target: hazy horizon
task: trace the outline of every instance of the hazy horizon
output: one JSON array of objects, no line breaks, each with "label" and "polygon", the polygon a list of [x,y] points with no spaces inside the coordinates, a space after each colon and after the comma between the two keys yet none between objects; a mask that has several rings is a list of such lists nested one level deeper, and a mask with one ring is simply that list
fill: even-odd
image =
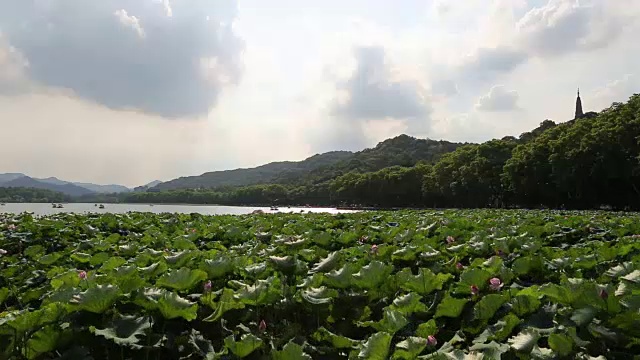
[{"label": "hazy horizon", "polygon": [[451,0],[405,1],[400,4],[379,0],[330,1],[244,0],[205,1],[147,0],[133,3],[123,0],[106,0],[98,3],[75,0],[61,2],[0,0],[0,153],[0,173],[20,172],[36,178],[55,177],[69,181],[134,186],[212,171],[256,166],[274,161],[301,160],[314,154],[337,150],[357,151],[403,133],[422,138],[477,142],[531,130],[546,118],[558,122],[572,119],[577,86],[580,90],[585,111],[598,111],[639,91],[640,80],[634,67],[640,48],[633,35],[640,25],[640,2],[553,0]]}]

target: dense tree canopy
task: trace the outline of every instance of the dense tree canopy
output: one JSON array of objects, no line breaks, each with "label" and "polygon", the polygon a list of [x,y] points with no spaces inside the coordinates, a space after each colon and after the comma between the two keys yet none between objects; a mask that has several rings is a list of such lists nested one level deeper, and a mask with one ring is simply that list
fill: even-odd
[{"label": "dense tree canopy", "polygon": [[27,202],[41,202],[45,203],[52,202],[67,202],[71,200],[71,197],[59,192],[55,192],[50,190],[32,188],[10,187],[0,187],[0,203]]},{"label": "dense tree canopy", "polygon": [[[265,184],[204,190],[182,190],[169,192],[124,194],[122,200],[137,202],[180,202],[238,204],[300,204],[329,205],[352,204],[388,207],[419,206],[438,207],[485,207],[492,206],[593,208],[603,206],[640,209],[640,95],[633,95],[626,104],[616,103],[599,113],[559,124],[546,120],[536,129],[522,134],[519,138],[508,137],[479,144],[468,144],[456,147],[454,151],[434,151],[434,143],[427,143],[412,154],[400,150],[413,138],[399,137],[382,143],[377,147],[360,153],[359,157],[311,170],[303,183]],[[439,153],[428,159],[424,158],[426,152]]]}]

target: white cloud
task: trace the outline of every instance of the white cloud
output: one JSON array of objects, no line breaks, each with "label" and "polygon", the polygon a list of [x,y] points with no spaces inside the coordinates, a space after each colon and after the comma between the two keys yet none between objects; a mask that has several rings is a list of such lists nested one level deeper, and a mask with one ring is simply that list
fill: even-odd
[{"label": "white cloud", "polygon": [[590,101],[592,105],[595,109],[603,109],[610,106],[613,102],[625,102],[632,94],[640,92],[640,82],[638,78],[632,74],[625,74],[622,78],[610,82],[604,86],[596,89],[592,94],[588,96],[586,100]]},{"label": "white cloud", "polygon": [[513,90],[508,90],[502,85],[496,85],[491,88],[487,94],[480,97],[476,103],[475,108],[480,111],[491,112],[512,111],[518,109],[518,100],[519,96],[517,91]]},{"label": "white cloud", "polygon": [[130,28],[135,31],[140,38],[145,38],[145,32],[140,23],[140,20],[136,16],[130,15],[123,9],[119,9],[114,12],[114,14],[119,21],[122,25]]}]

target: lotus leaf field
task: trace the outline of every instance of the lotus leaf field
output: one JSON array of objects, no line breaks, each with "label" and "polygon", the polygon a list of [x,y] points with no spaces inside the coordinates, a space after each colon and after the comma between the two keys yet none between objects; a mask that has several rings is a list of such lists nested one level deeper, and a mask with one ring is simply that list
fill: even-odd
[{"label": "lotus leaf field", "polygon": [[450,210],[438,211],[365,212],[349,214],[267,214],[232,216],[127,213],[98,215],[60,214],[44,217],[0,213],[0,358],[13,359],[392,359],[628,359],[640,353],[640,220],[638,214],[622,213],[503,210]]}]

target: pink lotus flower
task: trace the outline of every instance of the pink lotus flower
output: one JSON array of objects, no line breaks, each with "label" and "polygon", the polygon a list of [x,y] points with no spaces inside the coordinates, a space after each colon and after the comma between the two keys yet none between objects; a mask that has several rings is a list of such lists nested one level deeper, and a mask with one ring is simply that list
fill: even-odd
[{"label": "pink lotus flower", "polygon": [[261,320],[258,327],[261,332],[262,332],[266,331],[267,327],[267,325],[265,321],[263,320]]},{"label": "pink lotus flower", "polygon": [[379,254],[378,253],[378,246],[375,244],[371,246],[371,248],[370,252],[375,255]]},{"label": "pink lotus flower", "polygon": [[607,291],[605,289],[601,289],[599,293],[599,295],[602,299],[606,300],[608,297],[609,296]]},{"label": "pink lotus flower", "polygon": [[471,294],[475,296],[476,295],[478,295],[480,291],[479,288],[475,285],[471,285],[470,290],[471,290]]},{"label": "pink lotus flower", "polygon": [[446,241],[449,244],[451,244],[455,242],[455,238],[451,236],[447,236]]},{"label": "pink lotus flower", "polygon": [[429,346],[436,346],[437,344],[437,340],[435,336],[431,335],[430,334],[427,338],[427,342]]},{"label": "pink lotus flower", "polygon": [[198,231],[195,229],[191,229],[192,234],[193,233],[196,233]]},{"label": "pink lotus flower", "polygon": [[210,292],[212,288],[212,285],[211,280],[208,280],[204,285],[203,287],[205,292]]},{"label": "pink lotus flower", "polygon": [[504,256],[504,252],[501,250],[499,249],[495,251],[495,253],[496,255],[501,257]]},{"label": "pink lotus flower", "polygon": [[9,252],[4,249],[0,248],[0,255],[5,255]]},{"label": "pink lotus flower", "polygon": [[369,240],[368,236],[363,236],[357,241],[361,244],[363,244]]},{"label": "pink lotus flower", "polygon": [[87,274],[86,271],[83,270],[78,273],[78,277],[82,280],[84,280],[87,278]]},{"label": "pink lotus flower", "polygon": [[500,279],[498,278],[493,278],[489,280],[490,286],[491,289],[496,291],[500,289],[503,285]]},{"label": "pink lotus flower", "polygon": [[460,271],[464,269],[464,266],[459,262],[457,263],[456,264],[456,269]]},{"label": "pink lotus flower", "polygon": [[13,224],[9,224],[7,227],[8,230],[10,231],[14,231],[16,228],[17,227]]}]

